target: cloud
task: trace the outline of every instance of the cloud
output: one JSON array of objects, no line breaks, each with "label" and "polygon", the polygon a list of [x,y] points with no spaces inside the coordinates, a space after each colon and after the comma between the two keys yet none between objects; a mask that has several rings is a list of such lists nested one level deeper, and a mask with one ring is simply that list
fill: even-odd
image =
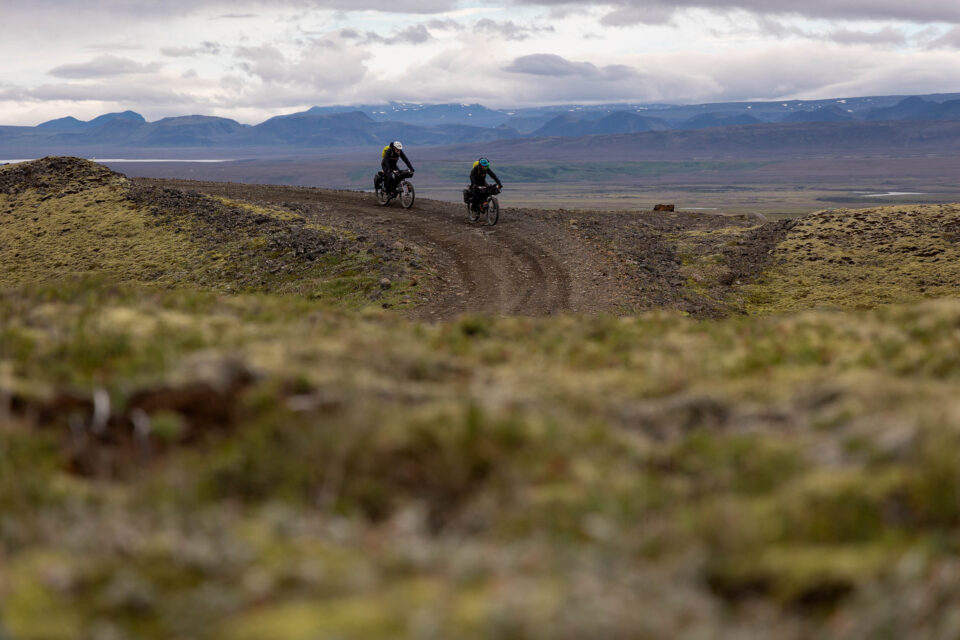
[{"label": "cloud", "polygon": [[932,41],[928,44],[928,48],[932,49],[943,48],[949,48],[960,49],[960,26],[958,26]]},{"label": "cloud", "polygon": [[342,88],[362,81],[367,74],[366,62],[372,56],[369,52],[351,42],[350,33],[345,37],[341,31],[322,38],[311,40],[292,58],[273,45],[237,48],[235,54],[238,68],[247,75],[276,90],[281,88],[308,87],[319,93],[328,92],[335,88]]},{"label": "cloud", "polygon": [[239,47],[236,52],[236,57],[239,61],[238,67],[248,74],[265,82],[281,82],[290,75],[291,64],[279,49],[271,45],[264,45],[255,47]]},{"label": "cloud", "polygon": [[421,44],[436,40],[433,31],[461,33],[465,31],[476,33],[491,34],[508,41],[522,41],[541,33],[555,33],[554,26],[539,26],[519,25],[512,21],[497,21],[487,18],[483,18],[471,24],[464,24],[448,18],[431,20],[427,22],[413,25],[385,36],[372,32],[363,33],[353,28],[344,28],[338,32],[341,38],[356,41],[358,45],[371,44],[395,45],[400,44]]},{"label": "cloud", "polygon": [[26,92],[24,88],[8,83],[0,83],[0,102],[5,102],[14,101],[19,102],[23,100]]},{"label": "cloud", "polygon": [[159,68],[158,63],[142,64],[128,58],[124,58],[106,54],[85,63],[61,65],[47,72],[56,77],[67,79],[85,79],[153,72]]},{"label": "cloud", "polygon": [[269,2],[262,0],[166,0],[162,2],[150,0],[48,0],[44,2],[24,3],[4,8],[4,12],[13,16],[48,14],[53,11],[69,14],[80,11],[85,15],[125,16],[139,18],[166,16],[174,17],[202,14],[211,14],[223,19],[235,19],[256,17],[255,11],[267,8],[274,9],[288,8],[312,10],[361,11],[375,11],[395,13],[434,14],[455,10],[457,0],[273,0]]},{"label": "cloud", "polygon": [[356,45],[364,45],[373,43],[390,45],[405,44],[421,44],[435,39],[425,24],[417,24],[395,32],[389,36],[382,36],[374,32],[367,32],[363,33],[353,28],[342,28],[337,33],[340,39],[356,41]]},{"label": "cloud", "polygon": [[791,24],[787,24],[761,15],[757,20],[758,32],[762,35],[783,39],[791,37],[829,42],[842,45],[866,45],[879,47],[906,46],[911,41],[903,30],[890,27],[886,27],[876,31],[867,31],[855,29],[842,28],[824,32],[807,30]]},{"label": "cloud", "polygon": [[145,48],[142,44],[138,44],[119,42],[114,42],[110,43],[104,43],[84,46],[83,49],[89,51],[112,53],[118,51],[128,50],[129,51],[143,50]]},{"label": "cloud", "polygon": [[424,25],[420,24],[408,28],[395,35],[392,40],[412,44],[418,44],[426,42],[434,38],[430,32]]},{"label": "cloud", "polygon": [[592,77],[597,75],[601,72],[594,64],[587,62],[573,62],[554,54],[533,54],[517,58],[511,63],[502,69],[510,73],[540,76],[565,77],[577,76],[582,77]]},{"label": "cloud", "polygon": [[825,39],[838,44],[851,45],[903,46],[909,43],[906,34],[901,30],[889,27],[876,31],[865,31],[845,29],[836,30],[825,34]]},{"label": "cloud", "polygon": [[593,7],[609,10],[602,22],[609,26],[639,24],[665,24],[675,12],[686,9],[705,9],[726,12],[742,10],[761,15],[788,15],[827,19],[884,20],[898,20],[920,23],[941,22],[960,23],[960,4],[955,0],[915,0],[908,2],[900,0],[807,0],[800,2],[793,0],[612,0],[597,2],[571,2],[567,0],[515,0],[518,4],[560,7],[565,6]]},{"label": "cloud", "polygon": [[67,83],[52,85],[44,85],[28,91],[27,95],[30,99],[43,101],[56,100],[85,101],[110,101],[131,104],[180,104],[184,102],[184,96],[173,90],[152,84],[119,85],[111,84],[80,84]]},{"label": "cloud", "polygon": [[941,52],[907,52],[891,49],[878,50],[871,47],[853,47],[826,41],[814,48],[806,42],[795,41],[732,52],[719,56],[713,53],[667,51],[639,56],[620,64],[598,65],[590,62],[570,60],[553,54],[538,54],[516,58],[499,69],[502,75],[493,82],[518,104],[531,104],[612,101],[699,103],[750,100],[804,99],[904,93],[933,93],[960,86],[960,69],[953,54]]},{"label": "cloud", "polygon": [[474,25],[474,30],[499,36],[507,40],[514,41],[519,41],[526,40],[538,34],[547,33],[555,33],[555,28],[551,26],[539,27],[541,26],[527,26],[519,25],[511,21],[495,21],[488,18],[484,18],[477,21]]},{"label": "cloud", "polygon": [[192,47],[187,46],[175,47],[161,47],[160,52],[163,56],[178,58],[188,58],[197,57],[201,55],[219,55],[222,49],[221,44],[214,42],[203,42],[201,45]]},{"label": "cloud", "polygon": [[655,25],[662,25],[670,23],[676,11],[675,7],[658,5],[639,7],[627,6],[613,11],[605,15],[601,20],[601,24],[614,27],[640,24]]},{"label": "cloud", "polygon": [[427,22],[426,26],[430,29],[437,31],[453,31],[458,32],[463,31],[466,27],[460,23],[452,19],[447,18],[445,19],[433,19]]},{"label": "cloud", "polygon": [[420,44],[432,40],[433,36],[426,26],[422,24],[418,24],[399,31],[388,37],[382,37],[375,34],[368,34],[368,38],[367,42],[379,42],[387,44]]}]

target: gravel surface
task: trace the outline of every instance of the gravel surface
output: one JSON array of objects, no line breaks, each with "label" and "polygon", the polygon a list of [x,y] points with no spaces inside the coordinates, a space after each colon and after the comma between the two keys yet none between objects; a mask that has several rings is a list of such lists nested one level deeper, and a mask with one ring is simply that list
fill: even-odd
[{"label": "gravel surface", "polygon": [[693,242],[702,245],[694,251],[713,251],[730,254],[735,277],[727,278],[726,287],[753,276],[769,262],[769,252],[779,236],[780,223],[770,223],[770,231],[757,231],[757,222],[748,218],[695,213],[545,211],[509,208],[509,190],[501,195],[501,220],[494,228],[468,222],[465,206],[419,198],[411,210],[404,210],[395,202],[381,208],[370,193],[298,187],[158,179],[135,179],[138,188],[163,187],[193,191],[265,205],[280,206],[299,213],[320,224],[349,231],[383,249],[399,251],[412,267],[430,272],[414,315],[422,319],[448,319],[466,312],[540,316],[558,313],[627,313],[658,308],[678,309],[699,316],[720,316],[724,311],[714,298],[689,290],[679,254],[678,235],[727,229],[742,233],[740,245],[719,247],[709,233],[693,235]]}]

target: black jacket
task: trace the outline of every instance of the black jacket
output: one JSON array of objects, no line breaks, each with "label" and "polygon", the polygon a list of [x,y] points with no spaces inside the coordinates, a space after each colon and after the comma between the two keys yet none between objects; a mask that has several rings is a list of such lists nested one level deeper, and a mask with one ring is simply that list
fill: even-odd
[{"label": "black jacket", "polygon": [[471,187],[484,186],[486,185],[486,176],[488,175],[495,181],[498,186],[502,187],[502,183],[491,168],[485,170],[476,162],[470,174]]},{"label": "black jacket", "polygon": [[397,171],[398,169],[398,163],[401,159],[411,171],[415,170],[403,151],[397,151],[391,146],[389,146],[384,149],[382,156],[381,168],[384,172]]}]

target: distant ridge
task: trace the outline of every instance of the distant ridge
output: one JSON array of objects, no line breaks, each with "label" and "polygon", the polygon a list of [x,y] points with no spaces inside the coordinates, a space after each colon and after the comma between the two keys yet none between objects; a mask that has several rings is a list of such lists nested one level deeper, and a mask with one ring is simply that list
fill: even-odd
[{"label": "distant ridge", "polygon": [[783,121],[789,123],[834,122],[845,122],[854,120],[853,116],[839,107],[833,106],[826,106],[807,111],[800,111],[787,116]]},{"label": "distant ridge", "polygon": [[[106,114],[85,122],[70,116],[47,121],[35,127],[0,127],[0,154],[10,158],[51,152],[82,154],[84,149],[131,148],[201,148],[205,149],[280,148],[325,149],[369,147],[397,138],[415,145],[439,146],[545,137],[572,138],[590,136],[726,129],[730,145],[738,135],[744,145],[751,137],[743,128],[782,123],[818,125],[845,123],[867,123],[867,129],[858,128],[859,136],[867,141],[872,123],[915,121],[960,121],[960,94],[944,94],[933,96],[892,96],[803,101],[722,103],[699,105],[572,105],[515,109],[492,109],[476,104],[451,104],[431,105],[392,102],[384,105],[313,107],[298,112],[278,115],[254,126],[210,115],[178,116],[150,122],[134,110]],[[873,133],[889,129],[882,126]]]},{"label": "distant ridge", "polygon": [[[960,121],[856,121],[846,122],[779,123],[715,128],[590,136],[575,138],[529,138],[497,141],[484,146],[484,153],[511,162],[534,162],[544,159],[548,144],[550,157],[574,157],[583,162],[610,162],[735,156],[739,158],[814,157],[837,153],[878,154],[960,154]],[[444,157],[455,158],[476,153],[476,147],[457,145],[444,149]]]},{"label": "distant ridge", "polygon": [[960,120],[960,100],[953,100],[940,103],[926,100],[919,97],[910,97],[891,107],[877,109],[870,111],[865,118],[872,121],[887,120]]},{"label": "distant ridge", "polygon": [[129,110],[122,112],[105,114],[86,122],[77,119],[73,117],[67,117],[45,122],[35,128],[52,131],[73,131],[93,129],[117,120],[122,120],[144,124],[146,123],[145,118],[138,113]]},{"label": "distant ridge", "polygon": [[568,114],[561,115],[551,120],[530,135],[537,137],[546,136],[558,136],[575,137],[585,135],[597,135],[617,133],[633,133],[651,131],[661,131],[671,129],[668,123],[662,119],[643,116],[629,112],[619,111],[597,120],[592,120],[581,118]]}]

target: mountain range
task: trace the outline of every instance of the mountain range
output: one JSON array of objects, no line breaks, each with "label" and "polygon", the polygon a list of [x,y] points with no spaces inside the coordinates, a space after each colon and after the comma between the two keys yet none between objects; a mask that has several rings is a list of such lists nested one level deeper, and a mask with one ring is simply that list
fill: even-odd
[{"label": "mountain range", "polygon": [[904,121],[960,121],[960,93],[920,97],[893,96],[806,101],[724,103],[696,105],[577,105],[497,110],[474,104],[423,105],[400,103],[354,107],[314,107],[302,112],[276,116],[253,126],[225,118],[199,115],[172,117],[150,122],[133,111],[106,114],[86,122],[67,116],[32,127],[0,126],[0,154],[31,153],[48,149],[119,148],[215,148],[234,149],[275,147],[307,149],[369,147],[395,138],[423,147],[548,137],[569,137],[697,130],[733,127],[741,135],[752,126],[775,123],[798,124]]}]

